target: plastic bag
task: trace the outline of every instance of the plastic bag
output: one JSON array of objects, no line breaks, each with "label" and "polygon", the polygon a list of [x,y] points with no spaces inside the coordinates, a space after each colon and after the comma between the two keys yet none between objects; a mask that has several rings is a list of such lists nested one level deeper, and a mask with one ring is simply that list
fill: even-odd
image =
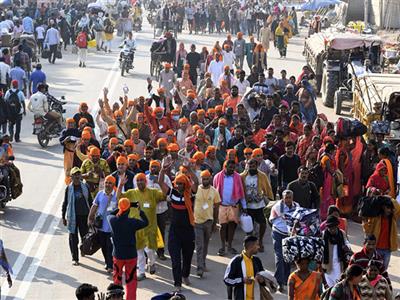
[{"label": "plastic bag", "polygon": [[97,40],[93,39],[89,41],[88,42],[87,44],[88,48],[95,48],[96,46],[96,41]]},{"label": "plastic bag", "polygon": [[253,222],[252,217],[246,214],[242,214],[240,217],[240,224],[242,229],[245,233],[249,233],[253,231],[254,227],[253,226]]}]

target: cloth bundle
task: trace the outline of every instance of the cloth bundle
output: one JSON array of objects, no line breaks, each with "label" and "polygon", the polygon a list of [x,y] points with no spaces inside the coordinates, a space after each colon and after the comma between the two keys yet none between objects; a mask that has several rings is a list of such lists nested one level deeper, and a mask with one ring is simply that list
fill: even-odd
[{"label": "cloth bundle", "polygon": [[308,209],[300,207],[297,207],[295,210],[285,213],[285,217],[289,232],[293,232],[293,227],[297,235],[306,236],[316,236],[320,235],[320,222],[319,215],[317,209]]},{"label": "cloth bundle", "polygon": [[390,134],[390,122],[386,120],[382,121],[380,121],[376,120],[371,123],[371,132],[374,134],[386,134],[384,135]]},{"label": "cloth bundle", "polygon": [[322,239],[314,237],[298,236],[293,236],[284,239],[282,243],[283,256],[286,263],[291,263],[299,259],[305,258],[309,258],[318,262],[322,262],[324,251],[324,243]]}]

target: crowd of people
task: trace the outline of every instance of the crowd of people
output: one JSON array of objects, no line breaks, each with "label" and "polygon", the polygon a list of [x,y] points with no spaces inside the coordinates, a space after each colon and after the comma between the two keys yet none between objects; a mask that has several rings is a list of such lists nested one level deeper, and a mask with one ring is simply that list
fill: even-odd
[{"label": "crowd of people", "polygon": [[[251,2],[244,6],[207,6],[168,4],[161,6],[160,17],[164,22],[175,16],[181,29],[186,18],[189,33],[228,32],[225,40],[216,43],[210,51],[205,47],[199,53],[194,43],[188,52],[182,42],[171,53],[174,59],[164,64],[157,87],[148,79],[148,94],[130,99],[127,87],[117,101],[110,100],[108,89],[104,88],[98,112],[92,114],[88,103],[80,103],[78,111],[67,120],[59,141],[63,148],[66,190],[62,207],[62,221],[69,233],[69,244],[73,266],[80,265],[79,240],[94,230],[104,258],[104,268],[114,279],[101,299],[136,299],[137,283],[157,273],[157,261],[171,260],[175,297],[181,297],[182,287],[192,285],[189,278],[193,256],[196,252],[196,276],[206,279],[208,247],[212,233],[219,232],[219,256],[233,256],[223,278],[229,299],[255,299],[255,285],[259,284],[269,296],[277,289],[292,299],[392,299],[394,295],[388,270],[392,252],[398,250],[397,229],[400,207],[398,201],[400,144],[394,145],[387,142],[382,134],[369,134],[367,141],[362,135],[344,135],[326,115],[318,113],[315,102],[318,93],[313,72],[305,65],[298,74],[288,74],[285,69],[279,70],[280,77],[268,64],[270,43],[278,49],[281,58],[286,58],[288,40],[298,32],[296,12],[276,3],[267,7],[260,26],[255,22],[258,6]],[[51,7],[29,7],[18,22],[13,23],[11,13],[4,16],[0,27],[15,35],[36,34],[40,52],[49,45],[49,62],[54,64],[60,41],[67,45],[72,42],[78,47],[79,67],[85,67],[88,42],[95,37],[98,51],[110,52],[115,25],[110,15],[83,14],[79,2],[62,7],[63,14],[55,14]],[[0,113],[7,112],[0,125],[6,142],[19,141],[22,116],[26,113],[25,98],[31,95],[31,108],[35,111],[35,100],[44,102],[46,77],[39,63],[31,73],[32,52],[27,44],[22,43],[0,57],[0,84],[3,92]],[[286,238],[303,234],[309,230],[324,241],[322,261],[311,256],[297,258],[290,264],[283,249]],[[348,228],[349,219],[362,223],[365,240],[361,251],[352,253]],[[290,216],[299,211],[316,214],[317,228],[298,229],[304,225],[290,223]],[[274,273],[266,271],[257,253],[267,251],[264,247],[270,239],[273,244],[275,267]],[[252,230],[246,232],[242,247],[234,241],[245,216],[251,218]],[[76,291],[77,299],[93,299],[97,287],[83,283]],[[376,200],[375,213],[359,216],[359,208],[366,198]],[[11,271],[0,243],[0,264],[7,272],[11,287]],[[264,236],[270,226],[271,238]]]}]

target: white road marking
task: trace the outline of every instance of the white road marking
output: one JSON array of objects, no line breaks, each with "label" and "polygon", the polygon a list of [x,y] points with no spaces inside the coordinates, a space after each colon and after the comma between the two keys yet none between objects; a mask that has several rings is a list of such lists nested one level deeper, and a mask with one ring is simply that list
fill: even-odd
[{"label": "white road marking", "polygon": [[[22,250],[12,268],[14,273],[16,279],[29,256],[29,255],[39,236],[40,231],[53,208],[58,196],[64,188],[64,171],[62,171],[56,185],[47,201],[44,209],[40,215]],[[19,287],[17,294],[22,299],[24,299],[26,294],[29,290],[31,283],[46,252],[56,228],[56,227],[60,220],[58,216],[53,216],[52,222],[47,231],[46,231],[37,251]],[[109,91],[114,89],[120,74],[117,74],[113,79],[112,86],[108,87],[119,63],[118,56],[109,73],[105,82],[104,86],[109,88]],[[3,300],[7,297],[10,290],[6,281],[4,282],[1,288],[1,299]],[[99,108],[97,101],[91,111],[92,115],[95,117]],[[98,97],[102,99],[103,91],[100,91]],[[61,203],[56,213],[60,213]]]}]

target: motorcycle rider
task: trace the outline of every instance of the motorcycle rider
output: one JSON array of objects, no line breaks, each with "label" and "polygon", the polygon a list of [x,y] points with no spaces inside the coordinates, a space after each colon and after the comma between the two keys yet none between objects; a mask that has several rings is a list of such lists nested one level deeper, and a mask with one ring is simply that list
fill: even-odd
[{"label": "motorcycle rider", "polygon": [[129,52],[131,63],[133,63],[134,52],[136,49],[136,40],[133,36],[132,32],[130,32],[129,31],[128,36],[124,41],[122,45],[121,44],[122,49],[120,53],[120,62],[122,59],[122,54],[129,51]]},{"label": "motorcycle rider", "polygon": [[60,132],[62,129],[62,115],[55,111],[50,111],[47,93],[47,84],[40,83],[37,87],[37,92],[31,96],[30,101],[28,105],[28,109],[33,113],[35,117],[43,117],[51,122],[49,122],[49,126],[53,123],[57,122]]}]

